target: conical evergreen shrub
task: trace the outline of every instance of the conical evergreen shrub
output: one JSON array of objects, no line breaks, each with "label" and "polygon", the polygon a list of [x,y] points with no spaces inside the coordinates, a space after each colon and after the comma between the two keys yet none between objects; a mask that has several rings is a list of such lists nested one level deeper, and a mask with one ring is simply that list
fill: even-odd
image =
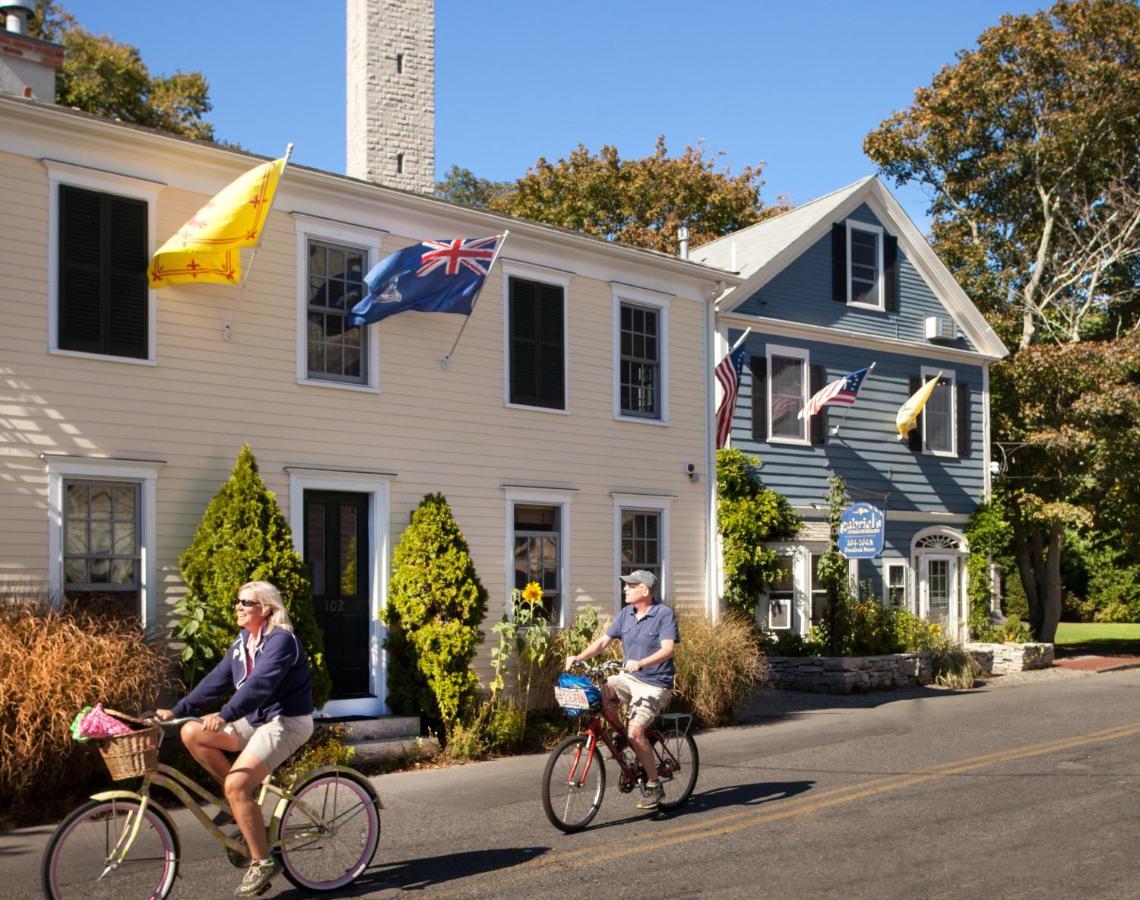
[{"label": "conical evergreen shrub", "polygon": [[445,737],[478,690],[478,678],[470,669],[483,635],[479,628],[486,614],[487,593],[476,573],[469,549],[444,496],[428,493],[417,507],[394,552],[392,576],[383,618],[387,628],[389,707],[398,714],[423,716],[442,725]]},{"label": "conical evergreen shrub", "polygon": [[182,616],[174,635],[187,643],[182,653],[183,678],[188,688],[202,678],[224,653],[236,634],[234,602],[242,583],[257,580],[268,581],[278,587],[296,633],[308,655],[313,679],[314,703],[320,708],[328,699],[332,683],[324,664],[323,639],[313,612],[310,577],[301,558],[294,548],[290,528],[278,505],[260,477],[254,456],[248,444],[242,446],[230,477],[207,507],[190,547],[180,557],[181,575],[188,593],[174,610]]}]

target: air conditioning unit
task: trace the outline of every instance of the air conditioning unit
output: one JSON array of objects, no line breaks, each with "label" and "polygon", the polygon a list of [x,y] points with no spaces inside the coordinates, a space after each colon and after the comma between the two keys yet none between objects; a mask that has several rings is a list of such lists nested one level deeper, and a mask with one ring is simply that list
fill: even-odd
[{"label": "air conditioning unit", "polygon": [[953,320],[944,316],[930,316],[925,318],[925,336],[927,340],[934,342],[954,342],[957,338],[957,327]]}]

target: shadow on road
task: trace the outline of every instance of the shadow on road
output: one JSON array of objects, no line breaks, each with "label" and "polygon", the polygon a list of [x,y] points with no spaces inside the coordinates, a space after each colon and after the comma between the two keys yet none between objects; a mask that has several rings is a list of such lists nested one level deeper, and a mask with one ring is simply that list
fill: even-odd
[{"label": "shadow on road", "polygon": [[[395,862],[372,867],[357,879],[354,883],[337,894],[338,898],[359,896],[386,889],[411,891],[429,889],[449,881],[509,868],[530,861],[550,851],[550,847],[525,847],[471,851]],[[291,889],[276,896],[283,898],[308,897],[309,893],[295,889]]]}]

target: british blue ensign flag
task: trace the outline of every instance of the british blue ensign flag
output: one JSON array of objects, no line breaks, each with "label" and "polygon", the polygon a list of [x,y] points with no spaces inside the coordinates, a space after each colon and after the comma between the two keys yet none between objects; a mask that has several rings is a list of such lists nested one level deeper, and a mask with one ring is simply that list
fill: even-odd
[{"label": "british blue ensign flag", "polygon": [[493,262],[503,234],[482,238],[461,238],[423,242],[401,250],[387,257],[370,270],[364,279],[369,293],[350,312],[348,319],[349,325],[365,325],[407,310],[469,314]]}]

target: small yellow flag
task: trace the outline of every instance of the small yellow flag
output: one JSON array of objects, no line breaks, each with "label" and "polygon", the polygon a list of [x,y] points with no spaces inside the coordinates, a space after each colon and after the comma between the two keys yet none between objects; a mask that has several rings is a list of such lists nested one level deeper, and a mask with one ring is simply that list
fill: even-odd
[{"label": "small yellow flag", "polygon": [[148,273],[152,287],[201,282],[214,283],[237,283],[240,279],[240,248],[257,244],[286,161],[282,158],[258,166],[233,181],[192,217],[154,255]]},{"label": "small yellow flag", "polygon": [[943,373],[939,373],[924,384],[900,407],[896,416],[896,426],[899,432],[898,439],[903,440],[916,425],[918,417],[940,380]]}]

